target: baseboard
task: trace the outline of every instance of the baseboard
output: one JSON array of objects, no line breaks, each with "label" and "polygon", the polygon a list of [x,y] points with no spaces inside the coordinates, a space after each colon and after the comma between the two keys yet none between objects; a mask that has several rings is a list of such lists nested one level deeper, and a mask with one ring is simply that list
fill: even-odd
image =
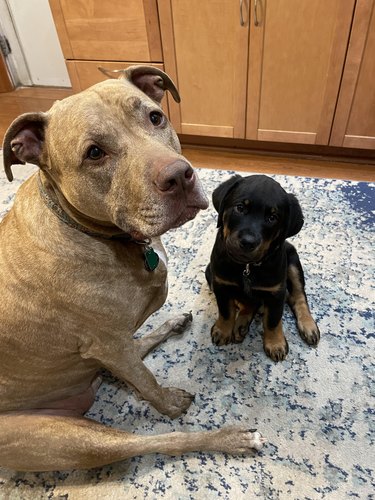
[{"label": "baseboard", "polygon": [[335,161],[351,163],[361,163],[375,165],[375,150],[369,150],[328,146],[301,144],[280,143],[259,141],[253,141],[238,139],[218,138],[195,136],[180,134],[179,137],[180,141],[183,146],[198,149],[216,150],[231,153],[246,154],[253,153],[260,155],[295,158],[295,157],[314,160],[325,161]]}]

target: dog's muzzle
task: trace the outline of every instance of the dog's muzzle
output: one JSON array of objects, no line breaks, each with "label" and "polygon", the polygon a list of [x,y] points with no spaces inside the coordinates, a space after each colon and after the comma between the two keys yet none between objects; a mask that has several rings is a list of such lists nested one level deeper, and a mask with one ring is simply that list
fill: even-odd
[{"label": "dog's muzzle", "polygon": [[208,206],[208,200],[204,192],[200,182],[196,174],[190,164],[182,159],[177,159],[171,163],[157,170],[154,180],[154,184],[159,192],[163,197],[176,198],[185,203],[186,207],[193,209],[206,209]]}]

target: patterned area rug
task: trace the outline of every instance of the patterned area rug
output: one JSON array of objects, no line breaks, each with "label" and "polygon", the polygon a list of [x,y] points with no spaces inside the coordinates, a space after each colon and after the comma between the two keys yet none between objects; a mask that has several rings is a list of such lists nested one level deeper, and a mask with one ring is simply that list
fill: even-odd
[{"label": "patterned area rug", "polygon": [[[148,357],[146,363],[162,385],[179,386],[197,394],[187,414],[174,421],[162,416],[147,403],[138,401],[131,390],[107,373],[89,416],[102,422],[129,431],[144,434],[212,429],[227,425],[241,425],[260,430],[269,440],[261,453],[235,457],[217,453],[193,453],[178,457],[155,455],[140,457],[94,470],[31,474],[0,470],[0,498],[139,499],[273,499],[317,499],[374,498],[374,401],[373,397],[374,353],[373,279],[374,269],[374,184],[296,177],[274,176],[286,190],[298,196],[305,215],[305,225],[300,234],[293,238],[305,269],[308,296],[313,314],[319,325],[322,337],[318,348],[310,348],[300,340],[290,311],[286,308],[284,325],[290,349],[287,359],[277,365],[263,353],[260,320],[254,322],[243,344],[220,347],[212,346],[209,331],[217,316],[215,301],[205,282],[204,273],[216,232],[216,215],[212,206],[183,227],[168,233],[164,238],[169,260],[170,294],[164,307],[149,319],[139,332],[142,336],[178,312],[191,310],[194,318],[192,327],[180,337],[173,337]],[[32,171],[16,166],[14,183],[8,184],[3,174],[0,180],[0,216],[9,209],[22,174],[24,178]],[[230,172],[201,169],[199,174],[209,195],[217,185],[230,176]]]}]

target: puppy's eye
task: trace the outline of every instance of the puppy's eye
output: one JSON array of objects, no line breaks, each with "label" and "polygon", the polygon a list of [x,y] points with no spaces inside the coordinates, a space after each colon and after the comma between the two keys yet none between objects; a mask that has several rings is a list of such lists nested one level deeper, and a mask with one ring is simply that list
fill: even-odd
[{"label": "puppy's eye", "polygon": [[154,126],[158,126],[162,124],[164,120],[164,116],[161,112],[157,111],[152,111],[149,115],[150,120],[151,122]]},{"label": "puppy's eye", "polygon": [[267,222],[272,223],[276,222],[278,220],[278,216],[276,214],[272,214],[267,217]]},{"label": "puppy's eye", "polygon": [[238,213],[244,213],[245,209],[245,206],[243,204],[239,204],[235,206],[235,211]]},{"label": "puppy's eye", "polygon": [[101,159],[105,156],[105,152],[103,150],[96,146],[92,146],[88,149],[86,157],[93,160],[99,160]]}]

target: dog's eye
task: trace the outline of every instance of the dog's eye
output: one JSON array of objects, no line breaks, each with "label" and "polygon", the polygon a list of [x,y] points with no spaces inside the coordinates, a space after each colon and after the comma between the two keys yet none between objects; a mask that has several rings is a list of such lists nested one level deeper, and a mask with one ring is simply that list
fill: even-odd
[{"label": "dog's eye", "polygon": [[238,213],[244,213],[245,209],[245,206],[243,204],[239,204],[235,206],[235,211]]},{"label": "dog's eye", "polygon": [[276,222],[278,219],[277,215],[276,214],[272,214],[267,217],[267,222],[272,223]]},{"label": "dog's eye", "polygon": [[163,114],[161,112],[157,111],[154,111],[150,113],[149,117],[151,122],[154,126],[158,126],[159,125],[163,122],[164,118]]},{"label": "dog's eye", "polygon": [[89,158],[93,160],[99,160],[104,157],[105,153],[103,150],[96,146],[92,146],[88,149],[87,154],[87,158]]}]

